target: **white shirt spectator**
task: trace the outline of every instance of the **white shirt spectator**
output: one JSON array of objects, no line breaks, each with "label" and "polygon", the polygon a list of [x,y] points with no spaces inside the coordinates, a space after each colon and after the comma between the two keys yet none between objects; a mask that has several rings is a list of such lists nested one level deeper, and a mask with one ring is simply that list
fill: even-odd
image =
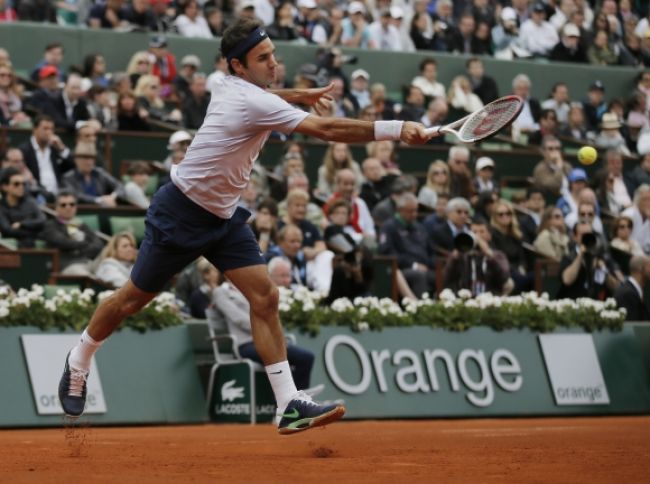
[{"label": "white shirt spectator", "polygon": [[401,51],[402,48],[399,30],[393,25],[388,25],[384,28],[379,21],[374,21],[369,27],[370,35],[374,42],[376,48],[383,51]]},{"label": "white shirt spectator", "polygon": [[273,5],[267,0],[255,0],[255,15],[263,22],[265,26],[270,24],[274,22],[275,11]]},{"label": "white shirt spectator", "polygon": [[95,273],[97,278],[116,287],[122,287],[129,280],[132,268],[133,268],[134,264],[121,261],[111,257],[109,257],[101,261]]},{"label": "white shirt spectator", "polygon": [[541,22],[538,26],[533,20],[529,19],[522,24],[520,31],[519,40],[521,45],[533,55],[547,56],[550,51],[559,41],[559,37],[557,32],[553,25],[546,21]]},{"label": "white shirt spectator", "polygon": [[446,91],[444,85],[441,83],[436,81],[432,83],[423,76],[417,76],[412,80],[411,85],[420,88],[425,96],[436,97],[446,97]]},{"label": "white shirt spectator", "polygon": [[541,103],[541,107],[544,109],[551,109],[555,111],[557,118],[558,122],[563,125],[568,124],[568,115],[570,110],[570,106],[567,102],[559,104],[555,99],[550,98],[546,100]]},{"label": "white shirt spectator", "polygon": [[650,255],[650,219],[644,219],[638,208],[635,205],[623,211],[622,215],[631,218],[633,222],[633,229],[631,237],[640,245],[646,255]]},{"label": "white shirt spectator", "polygon": [[45,189],[51,193],[56,194],[58,191],[58,183],[51,160],[51,150],[49,145],[42,150],[40,148],[33,135],[30,140],[35,152],[37,159],[40,179],[39,182]]},{"label": "white shirt spectator", "polygon": [[202,38],[211,39],[213,36],[206,20],[202,15],[197,16],[193,21],[185,15],[181,13],[174,22],[180,34],[185,37],[196,38]]},{"label": "white shirt spectator", "polygon": [[650,24],[648,20],[648,17],[643,17],[645,18],[640,19],[636,26],[634,30],[634,34],[639,38],[643,38],[646,32],[650,27]]},{"label": "white shirt spectator", "polygon": [[376,236],[374,220],[373,219],[366,203],[364,200],[358,197],[353,197],[352,203],[357,207],[359,216],[358,223],[359,227],[363,232],[364,236],[374,237]]},{"label": "white shirt spectator", "polygon": [[272,131],[278,131],[288,135],[310,114],[294,107],[279,97],[235,76],[227,75],[217,84],[207,111],[204,123],[195,136],[181,164],[171,166],[171,177],[176,186],[195,203],[221,218],[230,219],[235,211],[242,191],[248,184],[253,166]]}]

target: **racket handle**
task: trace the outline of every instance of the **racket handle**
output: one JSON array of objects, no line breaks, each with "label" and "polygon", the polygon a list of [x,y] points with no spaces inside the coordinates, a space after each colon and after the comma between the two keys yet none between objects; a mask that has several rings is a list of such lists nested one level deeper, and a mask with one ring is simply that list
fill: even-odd
[{"label": "racket handle", "polygon": [[428,136],[436,137],[441,135],[440,131],[443,126],[439,125],[440,126],[436,126],[429,128],[425,129],[425,134]]}]

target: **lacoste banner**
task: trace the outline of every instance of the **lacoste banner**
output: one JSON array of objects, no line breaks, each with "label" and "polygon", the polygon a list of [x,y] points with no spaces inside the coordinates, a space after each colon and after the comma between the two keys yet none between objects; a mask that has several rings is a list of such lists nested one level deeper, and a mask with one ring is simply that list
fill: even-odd
[{"label": "lacoste banner", "polygon": [[310,348],[317,356],[311,380],[313,386],[323,382],[327,387],[319,399],[345,399],[349,417],[356,418],[460,416],[638,413],[650,412],[650,389],[634,332],[629,327],[618,333],[602,332],[592,334],[561,332],[541,336],[528,330],[496,332],[488,328],[473,328],[463,333],[419,327],[407,328],[388,328],[380,332],[355,333],[341,328],[323,328],[315,339],[299,334],[297,344]]}]

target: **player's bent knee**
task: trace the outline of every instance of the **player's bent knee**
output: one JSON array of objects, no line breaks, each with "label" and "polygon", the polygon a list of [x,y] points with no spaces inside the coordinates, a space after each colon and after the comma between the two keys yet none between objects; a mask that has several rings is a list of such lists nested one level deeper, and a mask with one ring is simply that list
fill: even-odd
[{"label": "player's bent knee", "polygon": [[255,295],[252,299],[251,306],[254,312],[261,315],[270,315],[274,314],[278,311],[279,299],[279,290],[273,285],[269,285],[267,290]]}]

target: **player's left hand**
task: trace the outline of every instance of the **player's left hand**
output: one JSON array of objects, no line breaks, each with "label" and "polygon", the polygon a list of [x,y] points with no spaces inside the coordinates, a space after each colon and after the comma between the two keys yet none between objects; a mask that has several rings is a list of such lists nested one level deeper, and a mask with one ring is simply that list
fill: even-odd
[{"label": "player's left hand", "polygon": [[400,140],[408,144],[421,144],[425,143],[431,139],[432,135],[426,134],[425,128],[422,124],[415,122],[405,121],[402,128]]},{"label": "player's left hand", "polygon": [[321,88],[315,88],[305,89],[302,98],[302,104],[312,106],[318,115],[327,115],[331,113],[331,104],[333,100],[332,96],[329,94],[332,90],[334,86],[332,82],[328,85]]}]

